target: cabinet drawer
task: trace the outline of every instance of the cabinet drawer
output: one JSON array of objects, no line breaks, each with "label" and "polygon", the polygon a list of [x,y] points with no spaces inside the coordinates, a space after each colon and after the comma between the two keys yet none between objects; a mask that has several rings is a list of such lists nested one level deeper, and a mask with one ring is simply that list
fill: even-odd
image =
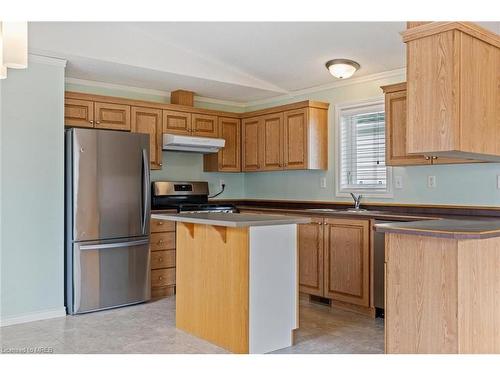
[{"label": "cabinet drawer", "polygon": [[153,288],[156,287],[166,286],[171,285],[175,285],[175,278],[176,274],[175,272],[175,268],[167,268],[169,269],[164,269],[152,270],[151,273],[151,285]]},{"label": "cabinet drawer", "polygon": [[153,251],[151,254],[151,269],[155,269],[175,267],[175,250],[162,250],[160,251]]},{"label": "cabinet drawer", "polygon": [[151,236],[151,251],[160,250],[175,249],[175,232],[167,232],[163,233],[152,233]]},{"label": "cabinet drawer", "polygon": [[175,287],[176,286],[173,285],[169,286],[160,287],[152,288],[151,291],[151,298],[154,299],[172,296],[175,294]]},{"label": "cabinet drawer", "polygon": [[175,231],[175,223],[174,221],[170,221],[157,219],[151,219],[150,223],[151,231],[152,233],[161,232],[166,232]]}]

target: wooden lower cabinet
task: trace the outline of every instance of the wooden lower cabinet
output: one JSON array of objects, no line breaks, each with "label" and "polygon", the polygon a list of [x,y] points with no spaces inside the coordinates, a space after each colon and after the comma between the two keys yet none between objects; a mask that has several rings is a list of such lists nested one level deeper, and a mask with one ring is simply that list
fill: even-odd
[{"label": "wooden lower cabinet", "polygon": [[336,300],[357,305],[368,307],[370,303],[369,294],[370,289],[369,284],[370,274],[369,270],[370,258],[369,220],[341,219],[325,219],[325,231],[324,236],[325,240],[324,253],[324,296]]},{"label": "wooden lower cabinet", "polygon": [[299,291],[311,295],[327,298],[345,305],[346,307],[353,306],[361,308],[361,311],[372,313],[370,306],[370,220],[363,219],[312,218],[312,222],[308,224],[299,224],[298,232],[299,286]]},{"label": "wooden lower cabinet", "polygon": [[323,296],[324,285],[323,280],[323,228],[323,218],[312,218],[312,222],[308,224],[302,224],[298,225],[298,253],[299,275],[299,291],[305,293],[319,296]]},{"label": "wooden lower cabinet", "polygon": [[175,237],[176,239],[175,223],[168,221],[156,219],[151,219],[151,294],[152,298],[158,298],[175,295],[176,273],[176,246]]}]

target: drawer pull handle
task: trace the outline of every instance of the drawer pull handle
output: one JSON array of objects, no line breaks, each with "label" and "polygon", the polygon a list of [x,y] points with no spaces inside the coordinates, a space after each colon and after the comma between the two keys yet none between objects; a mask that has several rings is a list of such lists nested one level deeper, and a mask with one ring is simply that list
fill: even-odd
[{"label": "drawer pull handle", "polygon": [[159,276],[158,280],[159,278],[159,280],[163,280],[163,276]]},{"label": "drawer pull handle", "polygon": [[164,242],[164,241],[160,239],[157,243],[158,244],[163,244]]},{"label": "drawer pull handle", "polygon": [[158,221],[157,224],[159,225],[163,225],[163,221]]},{"label": "drawer pull handle", "polygon": [[163,258],[161,257],[159,257],[158,260],[159,262],[163,262]]}]

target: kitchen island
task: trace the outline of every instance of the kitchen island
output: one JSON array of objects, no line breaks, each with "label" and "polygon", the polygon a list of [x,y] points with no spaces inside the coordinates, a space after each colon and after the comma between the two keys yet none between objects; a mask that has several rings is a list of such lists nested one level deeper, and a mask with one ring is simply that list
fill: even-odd
[{"label": "kitchen island", "polygon": [[293,345],[293,330],[298,327],[297,234],[297,224],[310,222],[310,218],[279,215],[265,215],[222,213],[190,213],[186,214],[153,214],[152,218],[177,222],[176,297],[176,327],[235,353],[265,353]]},{"label": "kitchen island", "polygon": [[442,220],[378,224],[375,230],[385,232],[385,353],[500,353],[500,221],[460,220]]}]

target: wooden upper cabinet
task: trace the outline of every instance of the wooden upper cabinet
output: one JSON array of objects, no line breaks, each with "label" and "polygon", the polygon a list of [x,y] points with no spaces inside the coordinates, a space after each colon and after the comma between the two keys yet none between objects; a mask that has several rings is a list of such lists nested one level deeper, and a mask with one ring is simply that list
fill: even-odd
[{"label": "wooden upper cabinet", "polygon": [[225,146],[217,154],[208,154],[204,155],[204,172],[241,172],[241,123],[239,119],[233,118],[219,117],[218,120],[219,136],[225,140]]},{"label": "wooden upper cabinet", "polygon": [[140,107],[131,107],[131,131],[137,133],[149,134],[150,138],[150,163],[151,169],[161,169],[162,163],[162,111],[159,109]]},{"label": "wooden upper cabinet", "polygon": [[284,169],[321,169],[326,170],[328,166],[328,114],[327,109],[310,107],[284,112]]},{"label": "wooden upper cabinet", "polygon": [[260,124],[259,139],[260,157],[261,161],[260,166],[260,170],[278,170],[283,169],[283,113],[264,115]]},{"label": "wooden upper cabinet", "polygon": [[254,118],[242,119],[242,171],[255,171],[260,169],[261,165],[259,154],[259,136],[262,119],[258,117]]},{"label": "wooden upper cabinet", "polygon": [[431,164],[430,158],[423,155],[411,155],[406,152],[407,147],[406,134],[407,129],[406,124],[406,117],[407,113],[406,108],[406,82],[381,87],[385,94],[385,122],[386,126],[385,130],[386,138],[386,157],[385,164],[391,166]]},{"label": "wooden upper cabinet", "polygon": [[[326,170],[328,166],[328,104],[317,102],[307,101],[253,112],[249,113],[257,115],[242,119],[242,136],[243,162],[242,171],[256,171],[321,169]],[[275,111],[279,108],[283,111]]]},{"label": "wooden upper cabinet", "polygon": [[284,113],[284,165],[285,169],[307,169],[308,141],[307,127],[308,119],[308,108],[298,109],[299,110],[288,111]]},{"label": "wooden upper cabinet", "polygon": [[191,116],[191,128],[190,132],[195,136],[206,137],[218,137],[218,127],[217,116],[208,115],[193,113]]},{"label": "wooden upper cabinet", "polygon": [[65,99],[64,111],[65,126],[86,127],[94,128],[94,102],[85,100],[73,99]]},{"label": "wooden upper cabinet", "polygon": [[343,219],[325,219],[324,281],[324,293],[325,297],[345,302],[367,307],[371,304],[369,296],[370,292],[370,255],[369,220]]},{"label": "wooden upper cabinet", "polygon": [[500,36],[469,22],[434,22],[409,29],[402,33],[403,39],[407,46],[407,152],[417,153],[442,157],[465,158],[496,161],[500,159]]},{"label": "wooden upper cabinet", "polygon": [[185,135],[190,135],[191,125],[191,114],[189,113],[177,111],[163,110],[162,118],[163,126],[163,133],[167,133]]},{"label": "wooden upper cabinet", "polygon": [[323,218],[311,218],[311,223],[298,225],[298,254],[299,276],[299,291],[318,296],[323,296],[323,290],[324,286],[323,277],[324,266],[323,255]]},{"label": "wooden upper cabinet", "polygon": [[94,108],[95,112],[94,116],[95,120],[95,128],[103,129],[120,130],[130,131],[131,127],[131,120],[130,106],[121,104],[109,103],[94,102]]}]

